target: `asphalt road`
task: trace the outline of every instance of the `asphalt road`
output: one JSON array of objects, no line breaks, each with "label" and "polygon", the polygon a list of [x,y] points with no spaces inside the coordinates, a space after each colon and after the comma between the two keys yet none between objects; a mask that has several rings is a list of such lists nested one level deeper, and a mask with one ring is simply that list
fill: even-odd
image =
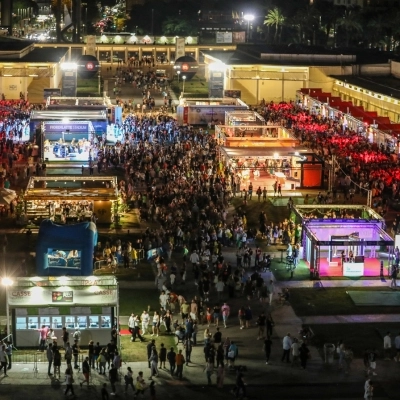
[{"label": "asphalt road", "polygon": [[[248,386],[248,399],[289,400],[297,399],[302,400],[322,400],[326,399],[333,400],[339,399],[356,400],[363,399],[363,384],[339,382],[335,384],[305,385],[291,385],[288,376],[288,385],[283,385]],[[173,385],[178,387],[172,388],[172,384],[156,385],[157,399],[192,400],[204,400],[205,396],[212,398],[225,399],[235,398],[231,392],[232,386],[221,389],[204,386],[191,386],[179,381],[174,381]],[[0,395],[2,400],[35,400],[50,399],[55,400],[67,397],[62,393],[66,386],[56,384],[52,386],[14,385],[0,384]],[[399,398],[399,385],[395,383],[380,383],[374,389],[374,400],[387,400]],[[77,398],[94,400],[101,399],[100,386],[80,389],[79,384],[74,384]],[[132,393],[124,394],[123,387],[118,387],[116,396],[110,398],[133,398]],[[145,399],[149,397],[149,393],[145,392]]]}]

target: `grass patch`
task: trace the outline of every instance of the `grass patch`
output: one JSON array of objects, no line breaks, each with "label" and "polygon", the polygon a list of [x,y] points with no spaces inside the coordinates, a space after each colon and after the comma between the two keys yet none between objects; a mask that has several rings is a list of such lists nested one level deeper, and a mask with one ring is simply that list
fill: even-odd
[{"label": "grass patch", "polygon": [[159,311],[160,307],[159,300],[159,294],[158,290],[154,286],[154,289],[120,289],[119,294],[120,315],[125,316],[129,316],[132,312],[136,314],[141,314],[144,310],[148,310],[149,305],[151,311]]},{"label": "grass patch", "polygon": [[80,96],[92,95],[94,96],[99,94],[98,89],[98,78],[86,79],[77,78],[77,94]]},{"label": "grass patch", "polygon": [[[272,260],[272,264],[271,269],[273,273],[276,280],[279,281],[287,281],[294,280],[298,281],[305,280],[310,280],[310,271],[306,263],[302,260],[300,260],[298,266],[294,271],[292,278],[290,271],[287,271],[285,261],[286,255],[286,251],[283,256],[283,263],[280,262],[280,256],[277,260],[276,258]],[[280,245],[282,246],[276,246],[277,250],[285,247],[285,252],[287,246]],[[272,247],[273,249],[276,247],[269,246],[268,249]],[[272,249],[269,251],[278,251]]]},{"label": "grass patch", "polygon": [[383,337],[386,332],[390,331],[393,333],[398,331],[398,323],[353,323],[351,324],[322,324],[310,325],[315,335],[312,340],[312,344],[314,345],[322,352],[325,343],[332,343],[336,346],[339,340],[343,339],[346,346],[350,346],[353,350],[355,357],[363,357],[363,354],[366,348],[370,349],[375,348],[377,351],[379,356],[382,356],[383,341]]},{"label": "grass patch", "polygon": [[[128,281],[153,281],[155,277],[151,264],[143,261],[136,266],[136,269],[126,269],[121,265],[117,270],[115,275],[119,280]],[[98,276],[105,275],[112,275],[112,268],[102,268],[102,269],[94,271],[94,275]]]},{"label": "grass patch", "polygon": [[171,347],[175,347],[175,340],[173,335],[162,335],[158,337],[150,337],[150,334],[145,335],[146,342],[143,343],[139,341],[132,342],[130,341],[131,337],[130,335],[124,335],[120,337],[121,348],[122,356],[123,361],[135,362],[142,361],[142,362],[147,360],[147,352],[146,345],[150,339],[154,339],[156,342],[156,347],[159,351],[162,342],[168,350]]},{"label": "grass patch", "polygon": [[[301,317],[308,316],[348,315],[383,314],[396,314],[400,312],[400,307],[392,306],[355,306],[349,295],[345,294],[348,288],[294,288],[290,290],[291,294],[291,304],[296,314]],[[351,290],[358,291],[390,291],[390,288],[374,287],[369,288],[361,287],[352,287]]]},{"label": "grass patch", "polygon": [[[189,81],[185,81],[185,88],[184,92],[186,97],[202,97],[208,98],[208,84],[205,79],[195,76]],[[171,83],[170,86],[174,93],[179,97],[183,89],[183,83],[181,78],[179,81],[174,79]]]}]

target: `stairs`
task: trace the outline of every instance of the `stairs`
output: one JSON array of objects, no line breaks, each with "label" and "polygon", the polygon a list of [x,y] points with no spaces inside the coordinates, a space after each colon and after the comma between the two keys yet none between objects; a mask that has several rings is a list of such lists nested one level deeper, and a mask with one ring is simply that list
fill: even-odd
[{"label": "stairs", "polygon": [[50,88],[50,78],[48,77],[39,78],[41,77],[37,78],[33,78],[33,79],[28,88],[28,98],[31,104],[32,103],[44,103],[44,91],[42,91],[46,88]]}]

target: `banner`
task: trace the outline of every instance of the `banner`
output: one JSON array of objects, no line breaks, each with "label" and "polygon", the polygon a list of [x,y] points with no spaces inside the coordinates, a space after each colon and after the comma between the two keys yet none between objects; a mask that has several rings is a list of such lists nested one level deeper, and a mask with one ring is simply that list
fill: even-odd
[{"label": "banner", "polygon": [[46,133],[59,132],[63,132],[70,131],[70,133],[79,132],[88,132],[89,130],[89,124],[80,122],[74,123],[73,122],[69,123],[46,122],[45,122],[44,125],[45,131]]},{"label": "banner", "polygon": [[185,56],[185,38],[178,38],[176,39],[175,50],[175,61],[179,58]]},{"label": "banner", "polygon": [[240,31],[242,32],[233,32],[232,35],[233,43],[245,43],[246,39],[246,32],[244,31]]},{"label": "banner", "polygon": [[86,55],[96,56],[96,36],[92,35],[88,35],[86,38]]},{"label": "banner", "polygon": [[54,288],[41,287],[25,288],[17,287],[8,290],[8,301],[10,306],[41,306],[64,305],[85,305],[83,306],[108,304],[113,305],[117,305],[117,290],[106,287],[87,287],[76,289],[65,286],[54,290]]}]

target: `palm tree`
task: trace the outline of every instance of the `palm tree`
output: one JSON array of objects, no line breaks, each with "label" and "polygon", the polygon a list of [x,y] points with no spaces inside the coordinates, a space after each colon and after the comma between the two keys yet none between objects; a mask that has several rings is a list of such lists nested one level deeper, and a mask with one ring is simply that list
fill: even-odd
[{"label": "palm tree", "polygon": [[278,7],[277,7],[270,10],[269,11],[264,21],[264,25],[271,26],[275,26],[274,42],[278,41],[277,40],[279,28],[280,28],[279,39],[280,41],[280,37],[282,32],[282,27],[285,21],[285,18],[282,13]]},{"label": "palm tree", "polygon": [[361,23],[359,21],[359,16],[355,11],[354,13],[354,9],[346,9],[344,13],[342,18],[338,20],[338,26],[342,27],[345,32],[346,38],[346,44],[347,48],[349,46],[350,34],[353,33],[361,33],[363,30]]}]

